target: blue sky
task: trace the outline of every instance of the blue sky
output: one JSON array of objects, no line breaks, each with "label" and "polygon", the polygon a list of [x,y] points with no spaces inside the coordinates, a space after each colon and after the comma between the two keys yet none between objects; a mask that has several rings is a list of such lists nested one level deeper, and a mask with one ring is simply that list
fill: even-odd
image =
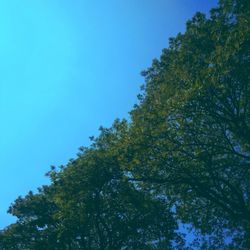
[{"label": "blue sky", "polygon": [[185,30],[185,22],[197,11],[207,12],[212,7],[216,6],[217,0],[71,0],[1,0],[0,5],[0,187],[0,229],[15,220],[5,213],[8,207],[19,195],[24,195],[30,190],[35,191],[38,186],[48,183],[48,179],[43,175],[49,170],[50,165],[57,165],[66,164],[69,159],[75,157],[79,147],[89,145],[89,136],[98,134],[99,125],[110,126],[115,118],[128,118],[128,113],[136,102],[140,86],[143,82],[140,72],[150,66],[152,59],[160,56],[161,50],[168,46],[168,38]]}]

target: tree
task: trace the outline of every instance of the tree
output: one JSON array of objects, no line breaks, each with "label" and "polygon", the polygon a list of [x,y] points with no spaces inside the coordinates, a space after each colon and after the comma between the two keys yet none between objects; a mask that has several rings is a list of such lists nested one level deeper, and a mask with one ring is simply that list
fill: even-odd
[{"label": "tree", "polygon": [[127,123],[116,121],[111,129],[102,129],[101,135],[95,140],[90,148],[82,150],[77,159],[70,161],[68,165],[60,171],[53,169],[48,173],[52,182],[51,186],[40,189],[38,194],[29,193],[26,197],[17,199],[14,204],[10,207],[9,212],[18,217],[18,222],[12,225],[3,232],[2,249],[103,249],[170,249],[173,241],[177,244],[182,244],[176,232],[177,224],[170,209],[162,199],[145,192],[136,186],[135,182],[130,182],[128,176],[120,167],[117,152],[112,150],[112,144],[116,145],[116,140],[119,140],[119,130],[126,129]]},{"label": "tree", "polygon": [[[246,0],[221,0],[218,7],[211,10],[209,18],[199,12],[188,22],[186,32],[170,39],[169,48],[164,49],[159,60],[154,60],[152,66],[144,72],[145,83],[139,96],[139,103],[131,112],[131,123],[116,120],[111,128],[101,128],[101,132],[89,148],[82,148],[77,158],[59,169],[52,168],[48,175],[51,180],[51,185],[40,188],[37,194],[30,193],[24,198],[19,197],[8,210],[19,219],[0,233],[0,249],[170,249],[188,249],[196,247],[200,249],[249,249],[250,245],[250,80],[250,2]],[[189,226],[194,240],[189,247],[185,237],[180,231],[183,225]]]},{"label": "tree", "polygon": [[132,119],[131,142],[129,142],[127,151],[133,154],[133,160],[128,162],[128,168],[133,169],[134,177],[144,182],[151,183],[162,192],[173,199],[178,214],[185,222],[192,223],[194,227],[211,235],[216,234],[220,230],[230,229],[237,232],[240,238],[243,234],[242,245],[243,249],[249,242],[250,203],[249,199],[250,135],[249,109],[250,85],[249,79],[250,65],[249,56],[250,52],[249,19],[250,15],[249,1],[229,1],[220,1],[220,6],[212,11],[209,19],[199,12],[187,24],[187,29],[185,33],[171,39],[169,48],[164,50],[160,60],[154,60],[152,67],[142,73],[146,79],[146,84],[143,94],[139,95],[140,103],[132,112]]}]

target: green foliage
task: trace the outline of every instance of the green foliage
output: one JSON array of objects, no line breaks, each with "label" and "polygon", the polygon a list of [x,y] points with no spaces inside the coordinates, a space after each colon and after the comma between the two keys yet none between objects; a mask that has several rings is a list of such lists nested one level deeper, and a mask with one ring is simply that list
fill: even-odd
[{"label": "green foliage", "polygon": [[[116,120],[110,129],[100,128],[101,134],[96,138],[91,138],[93,142],[90,148],[81,148],[77,158],[60,169],[52,168],[48,175],[51,180],[51,185],[40,188],[37,194],[30,193],[23,198],[19,197],[10,207],[9,212],[18,218],[17,222],[4,229],[0,234],[0,249],[154,249],[246,249],[250,248],[250,79],[250,2],[246,0],[221,0],[218,8],[212,9],[209,18],[199,12],[188,22],[186,32],[170,39],[169,48],[164,49],[159,60],[154,60],[152,66],[144,72],[145,84],[139,97],[139,103],[131,112],[131,123]],[[188,247],[185,236],[177,228],[188,224],[193,241]]]}]

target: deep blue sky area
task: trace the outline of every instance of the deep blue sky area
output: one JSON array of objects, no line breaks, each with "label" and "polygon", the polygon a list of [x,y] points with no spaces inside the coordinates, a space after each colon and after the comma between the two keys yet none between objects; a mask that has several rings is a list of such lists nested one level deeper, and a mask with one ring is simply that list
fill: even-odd
[{"label": "deep blue sky area", "polygon": [[15,220],[5,212],[18,195],[25,195],[29,190],[33,190],[49,181],[44,175],[52,165],[66,164],[69,159],[75,157],[79,147],[89,145],[89,136],[98,134],[99,125],[110,126],[115,118],[128,118],[128,113],[136,102],[140,86],[143,82],[140,72],[150,66],[152,59],[159,58],[162,49],[168,46],[168,38],[184,31],[186,21],[192,17],[196,11],[208,13],[209,9],[217,4],[217,0],[71,0],[1,0],[0,5],[0,229]]}]

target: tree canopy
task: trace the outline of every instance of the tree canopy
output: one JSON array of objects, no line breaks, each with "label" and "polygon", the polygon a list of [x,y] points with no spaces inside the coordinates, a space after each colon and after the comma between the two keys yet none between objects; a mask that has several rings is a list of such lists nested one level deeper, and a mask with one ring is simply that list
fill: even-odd
[{"label": "tree canopy", "polygon": [[250,2],[246,0],[221,0],[217,8],[212,9],[209,16],[199,13],[187,22],[186,31],[169,40],[169,47],[163,50],[160,59],[153,60],[152,66],[142,73],[146,80],[138,97],[139,101],[130,113],[131,121],[115,120],[111,128],[100,128],[100,134],[97,138],[92,137],[92,145],[87,148],[81,147],[77,159],[70,160],[68,164],[58,168],[52,167],[47,174],[51,181],[51,185],[40,187],[36,193],[31,192],[24,197],[18,197],[9,209],[9,213],[17,217],[17,222],[10,225],[0,232],[0,249],[7,249],[158,249],[250,249],[250,73]]}]

